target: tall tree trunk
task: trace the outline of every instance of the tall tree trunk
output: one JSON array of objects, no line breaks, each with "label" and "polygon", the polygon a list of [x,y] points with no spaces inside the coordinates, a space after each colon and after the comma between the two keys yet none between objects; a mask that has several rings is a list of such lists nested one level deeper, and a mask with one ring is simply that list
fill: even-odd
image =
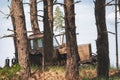
[{"label": "tall tree trunk", "polygon": [[15,31],[17,40],[17,44],[18,56],[18,62],[20,66],[21,66],[23,70],[19,73],[21,73],[21,80],[28,80],[29,76],[30,78],[30,73],[29,58],[29,53],[28,49],[29,51],[28,46],[27,35],[26,31],[25,18],[23,9],[23,5],[22,0],[12,0],[11,6],[12,8],[11,7],[12,11],[12,12],[15,22],[15,26],[16,30]]},{"label": "tall tree trunk", "polygon": [[109,73],[109,51],[108,36],[106,24],[105,15],[105,8],[104,3],[105,5],[105,0],[96,0],[95,5],[95,13],[96,23],[98,35],[96,45],[97,43],[97,48],[98,58],[97,56],[98,60],[97,73],[98,77],[108,78],[109,76],[108,71]]},{"label": "tall tree trunk", "polygon": [[67,58],[66,73],[66,80],[79,80],[79,69],[78,64],[79,60],[78,51],[76,39],[76,32],[75,19],[74,4],[74,0],[64,0],[64,4],[65,4],[64,8],[65,14],[65,27],[66,35],[67,49]]},{"label": "tall tree trunk", "polygon": [[[30,14],[31,22],[32,30],[34,35],[39,34],[40,34],[39,24],[38,24],[37,11],[37,0],[30,0]],[[34,39],[33,43],[35,43],[33,45],[34,49],[38,49],[38,43],[37,39]]]},{"label": "tall tree trunk", "polygon": [[16,29],[15,25],[15,21],[12,11],[12,9],[10,9],[11,19],[13,27],[14,31],[13,29],[14,33],[14,38],[13,36],[14,43],[15,55],[16,62],[18,63],[18,56],[17,43],[17,38],[15,37],[16,35],[16,31],[15,33]]},{"label": "tall tree trunk", "polygon": [[45,65],[49,65],[50,64],[52,60],[53,50],[53,0],[43,0],[44,6],[44,20],[43,18],[44,26],[44,39],[43,43],[44,49]]},{"label": "tall tree trunk", "polygon": [[30,0],[30,14],[31,22],[33,33],[34,34],[39,34],[40,32],[38,21],[37,14],[37,0]]},{"label": "tall tree trunk", "polygon": [[118,0],[118,4],[119,14],[120,12],[120,0]]}]

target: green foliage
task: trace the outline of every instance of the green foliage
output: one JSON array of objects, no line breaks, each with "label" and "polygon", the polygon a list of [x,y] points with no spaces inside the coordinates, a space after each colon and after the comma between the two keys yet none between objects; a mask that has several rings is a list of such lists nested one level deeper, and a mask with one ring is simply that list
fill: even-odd
[{"label": "green foliage", "polygon": [[21,67],[17,64],[13,65],[10,69],[9,67],[4,67],[4,68],[0,70],[0,80],[4,80],[9,79],[16,75],[17,72],[20,71]]},{"label": "green foliage", "polygon": [[59,31],[59,32],[63,30],[64,30],[63,28],[63,24],[64,18],[63,20],[64,15],[63,17],[63,12],[61,11],[59,6],[57,6],[54,13],[54,21],[55,31]]}]

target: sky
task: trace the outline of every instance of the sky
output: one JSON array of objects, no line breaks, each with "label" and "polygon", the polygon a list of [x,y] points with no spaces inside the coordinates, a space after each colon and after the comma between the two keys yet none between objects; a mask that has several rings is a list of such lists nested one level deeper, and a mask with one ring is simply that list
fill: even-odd
[{"label": "sky", "polygon": [[[86,44],[91,43],[92,47],[92,52],[95,53],[96,53],[96,44],[97,34],[95,22],[94,9],[94,5],[93,0],[81,0],[81,2],[76,4],[75,6],[76,20],[76,32],[80,34],[78,36],[77,34],[77,39],[78,45],[82,44]],[[14,34],[6,29],[10,28],[8,29],[13,29],[12,26],[11,20],[10,16],[7,20],[6,16],[7,17],[6,15],[9,14],[9,9],[8,7],[10,4],[11,3],[6,1],[8,0],[0,0],[0,11],[4,12],[4,14],[0,13],[0,37],[5,36],[3,35]],[[3,67],[4,65],[5,59],[8,58],[10,59],[15,57],[14,54],[14,49],[13,38],[9,37],[11,38],[6,38],[0,39],[0,66]],[[110,7],[107,6],[106,9],[106,20],[108,32],[109,31],[115,32],[114,23],[114,6]],[[115,35],[111,34],[109,34],[109,46],[110,62],[112,67],[115,67],[115,39]],[[24,5],[24,9],[26,17],[26,24],[27,30],[31,30],[30,20],[29,13],[29,7],[28,5]],[[118,23],[118,42],[120,38],[120,26]],[[40,29],[42,30],[43,23],[41,22],[39,22]],[[42,4],[39,4],[38,7],[38,9],[42,10]],[[39,12],[40,15],[44,14],[41,12]],[[26,2],[28,2],[28,0],[23,0]],[[119,13],[118,15],[118,22],[119,20]],[[58,0],[62,2],[64,1],[62,0]],[[111,0],[107,0],[108,3]],[[120,46],[120,41],[118,45]],[[39,20],[42,20],[40,17]],[[119,59],[119,63],[120,65],[120,61]],[[120,54],[120,49],[119,52]]]}]

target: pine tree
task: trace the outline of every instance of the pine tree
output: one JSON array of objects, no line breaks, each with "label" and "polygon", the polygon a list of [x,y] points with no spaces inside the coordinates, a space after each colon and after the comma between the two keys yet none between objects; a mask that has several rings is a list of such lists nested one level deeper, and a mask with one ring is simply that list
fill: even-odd
[{"label": "pine tree", "polygon": [[98,63],[97,70],[97,74],[99,78],[104,78],[108,79],[109,75],[108,73],[109,71],[109,51],[108,36],[106,24],[105,15],[105,6],[104,5],[106,0],[96,0],[95,5],[95,13],[96,23],[98,35],[96,44],[97,46],[97,52],[98,56],[97,54]]},{"label": "pine tree", "polygon": [[59,6],[57,6],[54,13],[54,23],[55,31],[57,32],[58,30],[59,34],[61,30],[62,32],[64,30],[63,25],[63,20],[64,22],[63,16],[64,18],[63,13],[62,11],[61,11]]},{"label": "pine tree", "polygon": [[21,75],[20,79],[23,80],[28,80],[29,76],[30,78],[30,73],[29,58],[29,52],[28,43],[26,30],[25,17],[23,8],[23,4],[22,0],[12,0],[11,7],[11,14],[15,22],[14,21],[15,29],[16,37],[15,35],[16,39],[16,40],[18,55],[18,62],[21,67],[22,67],[22,71],[20,73],[20,77]]},{"label": "pine tree", "polygon": [[79,77],[79,65],[78,67],[79,58],[77,45],[76,36],[76,32],[75,19],[74,4],[74,0],[64,0],[64,5],[65,19],[65,29],[66,37],[67,51],[67,57],[66,72],[66,80],[80,80]]}]

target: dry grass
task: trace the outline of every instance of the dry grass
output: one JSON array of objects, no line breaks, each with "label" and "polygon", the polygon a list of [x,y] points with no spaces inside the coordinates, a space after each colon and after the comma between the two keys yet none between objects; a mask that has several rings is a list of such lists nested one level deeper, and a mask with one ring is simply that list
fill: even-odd
[{"label": "dry grass", "polygon": [[51,67],[50,69],[49,67],[49,70],[43,72],[39,70],[35,72],[34,71],[34,75],[33,73],[31,77],[29,80],[65,80],[65,71],[63,71],[64,69],[60,67],[56,67],[55,69],[55,67]]},{"label": "dry grass", "polygon": [[[30,78],[28,79],[31,80],[65,80],[65,67],[61,66],[54,66],[50,67],[46,70],[43,72],[43,70],[42,72],[40,68],[35,66],[32,70],[32,74]],[[94,77],[94,80],[95,80],[95,79],[97,76],[96,72],[96,68],[92,66],[93,67],[89,66],[85,67],[87,66],[83,67],[81,67],[79,71],[80,72],[80,76],[81,80],[92,80]],[[110,69],[109,73],[110,79],[108,80],[120,80],[120,70],[112,69]],[[20,80],[16,78],[18,77],[16,76],[20,77],[18,76],[20,75],[16,75],[10,79],[8,80]],[[8,79],[4,79],[0,78],[0,80],[3,79],[1,80],[6,80]],[[5,74],[4,76],[6,76]]]},{"label": "dry grass", "polygon": [[[36,71],[29,80],[65,80],[65,68],[63,67],[50,67],[49,70],[48,70],[44,72],[40,71]],[[97,76],[95,67],[94,69],[92,68],[88,68],[86,69],[81,69],[80,72],[80,76],[81,80],[91,80]],[[108,80],[120,80],[119,78],[120,76],[120,71],[118,70],[112,69],[114,70],[110,70],[109,75],[110,75],[110,79]]]}]

